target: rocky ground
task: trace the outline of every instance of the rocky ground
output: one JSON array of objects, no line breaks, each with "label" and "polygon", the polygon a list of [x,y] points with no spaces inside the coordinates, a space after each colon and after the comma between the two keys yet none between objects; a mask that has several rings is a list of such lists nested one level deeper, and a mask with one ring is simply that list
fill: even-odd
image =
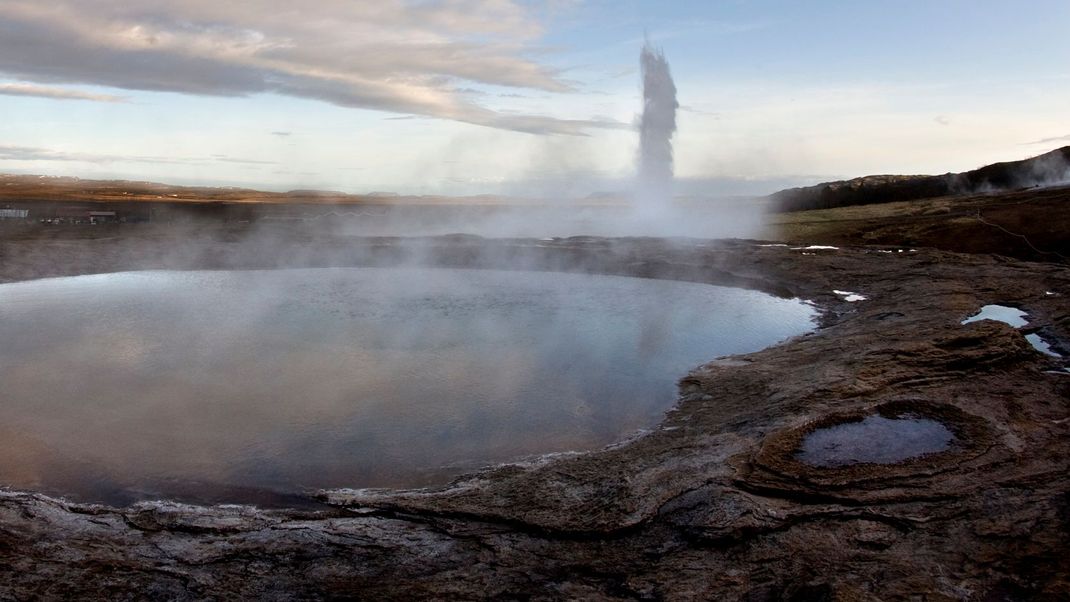
[{"label": "rocky ground", "polygon": [[[28,492],[0,491],[0,599],[67,598],[141,599],[494,598],[515,599],[994,600],[1068,599],[1070,593],[1070,378],[1066,361],[1038,353],[1022,335],[1037,331],[1062,354],[1070,356],[1070,269],[1059,263],[1029,263],[998,256],[878,247],[811,249],[743,241],[719,242],[587,238],[493,241],[461,236],[418,240],[332,238],[292,232],[246,236],[238,230],[168,233],[146,225],[12,234],[0,238],[0,282],[47,276],[152,268],[218,268],[417,263],[599,272],[737,285],[812,300],[825,310],[821,325],[812,333],[754,354],[713,360],[682,378],[680,403],[655,430],[603,450],[497,467],[430,491],[324,491],[322,511],[268,511],[236,506],[197,507],[165,502],[117,508],[74,504]],[[793,457],[800,438],[812,428],[875,412],[906,411],[940,420],[956,435],[951,450],[898,464],[821,469],[802,464]],[[994,321],[959,323],[989,302],[1015,305],[1030,314],[1024,331]],[[857,292],[867,300],[848,302],[833,290]]]}]

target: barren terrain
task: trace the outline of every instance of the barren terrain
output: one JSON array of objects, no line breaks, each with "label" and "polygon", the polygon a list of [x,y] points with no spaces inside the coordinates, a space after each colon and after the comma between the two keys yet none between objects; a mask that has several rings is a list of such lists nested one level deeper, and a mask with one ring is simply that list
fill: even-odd
[{"label": "barren terrain", "polygon": [[[1058,262],[1034,262],[895,245],[811,249],[753,241],[622,239],[489,240],[463,236],[419,239],[349,238],[290,228],[256,235],[239,225],[194,230],[130,224],[55,228],[28,227],[0,238],[0,281],[149,268],[269,268],[285,266],[429,264],[596,272],[728,284],[814,300],[825,312],[819,330],[758,353],[712,360],[681,379],[680,402],[658,428],[597,452],[541,458],[471,474],[442,489],[413,491],[324,490],[322,511],[190,506],[165,501],[118,508],[76,504],[30,492],[0,491],[0,598],[68,597],[121,599],[352,598],[516,599],[981,600],[1065,599],[1070,593],[1070,430],[1067,362],[1037,353],[1021,335],[1037,331],[1063,355],[1070,353],[1070,269]],[[906,410],[943,421],[957,437],[953,449],[899,464],[820,469],[796,461],[793,447],[807,430],[864,414]],[[989,302],[1013,305],[1029,313],[1024,332],[993,321],[959,323]],[[868,299],[850,303],[833,290],[860,292]]]},{"label": "barren terrain", "polygon": [[770,238],[808,244],[885,245],[903,248],[929,247],[968,253],[994,253],[1028,260],[1066,262],[1070,256],[1070,186],[1042,189],[1026,189],[1000,193],[943,196],[905,201],[771,214],[766,235]]}]

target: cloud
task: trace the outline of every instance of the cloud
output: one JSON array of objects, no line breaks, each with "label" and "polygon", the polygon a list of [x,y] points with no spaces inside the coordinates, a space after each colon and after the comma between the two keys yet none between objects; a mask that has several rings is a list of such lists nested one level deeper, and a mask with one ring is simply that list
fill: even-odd
[{"label": "cloud", "polygon": [[76,90],[23,83],[6,83],[0,85],[0,95],[40,97],[61,100],[80,100],[115,103],[128,102],[125,97],[111,95],[90,93]]},{"label": "cloud", "polygon": [[402,0],[321,0],[311,5],[279,0],[253,0],[237,3],[202,0],[57,0],[45,3],[34,0],[5,0],[0,3],[0,73],[37,83],[92,84],[134,90],[163,91],[202,95],[243,96],[268,92],[324,101],[341,106],[427,116],[504,129],[543,134],[581,134],[589,128],[620,127],[600,120],[567,120],[544,116],[503,114],[480,105],[470,96],[456,92],[461,82],[561,93],[573,91],[554,69],[528,58],[542,30],[529,2],[514,0],[445,0],[421,2]]},{"label": "cloud", "polygon": [[709,111],[696,108],[691,106],[685,105],[681,105],[678,107],[680,111],[692,113],[698,115],[712,117],[716,119],[720,119],[722,115],[718,112]]},{"label": "cloud", "polygon": [[473,88],[455,88],[453,92],[460,95],[479,96],[486,96],[488,93],[482,90],[477,89]]},{"label": "cloud", "polygon": [[1022,145],[1031,145],[1046,144],[1054,142],[1065,142],[1070,141],[1070,135],[1066,135],[1064,136],[1052,137],[1040,139],[1035,141],[1024,143]]},{"label": "cloud", "polygon": [[190,160],[161,157],[141,156],[127,156],[87,153],[75,153],[35,147],[0,145],[0,161],[70,161],[96,163],[124,162],[129,161],[147,163],[167,163],[174,164],[191,162]]},{"label": "cloud", "polygon": [[272,130],[271,135],[279,137],[288,137],[292,135],[292,132],[286,131],[273,131]]},{"label": "cloud", "polygon": [[950,116],[942,115],[937,115],[934,119],[935,122],[941,125],[948,126],[951,122]]},{"label": "cloud", "polygon": [[62,161],[92,163],[97,164],[126,162],[177,165],[206,165],[212,162],[220,162],[251,165],[276,165],[278,162],[235,158],[224,155],[212,155],[208,157],[174,157],[139,155],[119,155],[60,151],[46,148],[0,144],[0,161]]},{"label": "cloud", "polygon": [[233,158],[225,156],[221,156],[217,157],[214,157],[214,160],[222,162],[239,164],[256,165],[276,165],[279,163],[275,161],[269,161]]}]

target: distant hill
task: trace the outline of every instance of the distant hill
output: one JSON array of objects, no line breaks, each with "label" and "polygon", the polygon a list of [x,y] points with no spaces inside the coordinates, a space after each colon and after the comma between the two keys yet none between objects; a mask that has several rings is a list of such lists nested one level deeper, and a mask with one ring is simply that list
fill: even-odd
[{"label": "distant hill", "polygon": [[842,181],[824,183],[813,186],[783,190],[769,196],[775,211],[787,212],[913,200],[960,194],[971,194],[1070,184],[1070,145],[1038,156],[1018,161],[997,163],[966,172],[937,175],[873,175]]},{"label": "distant hill", "polygon": [[285,192],[274,192],[232,187],[178,186],[151,182],[116,180],[95,180],[72,177],[0,174],[0,204],[29,202],[78,203],[84,202],[101,203],[234,204],[385,205],[405,204],[412,205],[510,205],[535,203],[530,199],[490,195],[461,196],[405,195],[389,192],[375,192],[367,194],[354,194],[325,190],[293,190]]}]

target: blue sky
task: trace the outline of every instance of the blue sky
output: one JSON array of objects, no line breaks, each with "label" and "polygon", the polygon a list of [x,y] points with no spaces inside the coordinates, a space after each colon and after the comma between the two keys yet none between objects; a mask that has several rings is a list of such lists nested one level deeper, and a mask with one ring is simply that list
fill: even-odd
[{"label": "blue sky", "polygon": [[1070,2],[1049,0],[1027,2],[953,1],[852,2],[481,0],[351,2],[330,0],[304,5],[271,0],[223,3],[200,0],[59,0],[53,3],[0,1],[0,171],[250,186],[269,189],[312,187],[358,192],[380,190],[419,193],[579,196],[598,190],[627,188],[638,142],[632,124],[640,109],[638,55],[644,36],[663,48],[676,80],[681,108],[675,147],[679,190],[691,193],[767,192],[788,184],[875,173],[939,173],[1028,156],[1070,143],[1070,46],[1063,41],[1070,26]]}]

